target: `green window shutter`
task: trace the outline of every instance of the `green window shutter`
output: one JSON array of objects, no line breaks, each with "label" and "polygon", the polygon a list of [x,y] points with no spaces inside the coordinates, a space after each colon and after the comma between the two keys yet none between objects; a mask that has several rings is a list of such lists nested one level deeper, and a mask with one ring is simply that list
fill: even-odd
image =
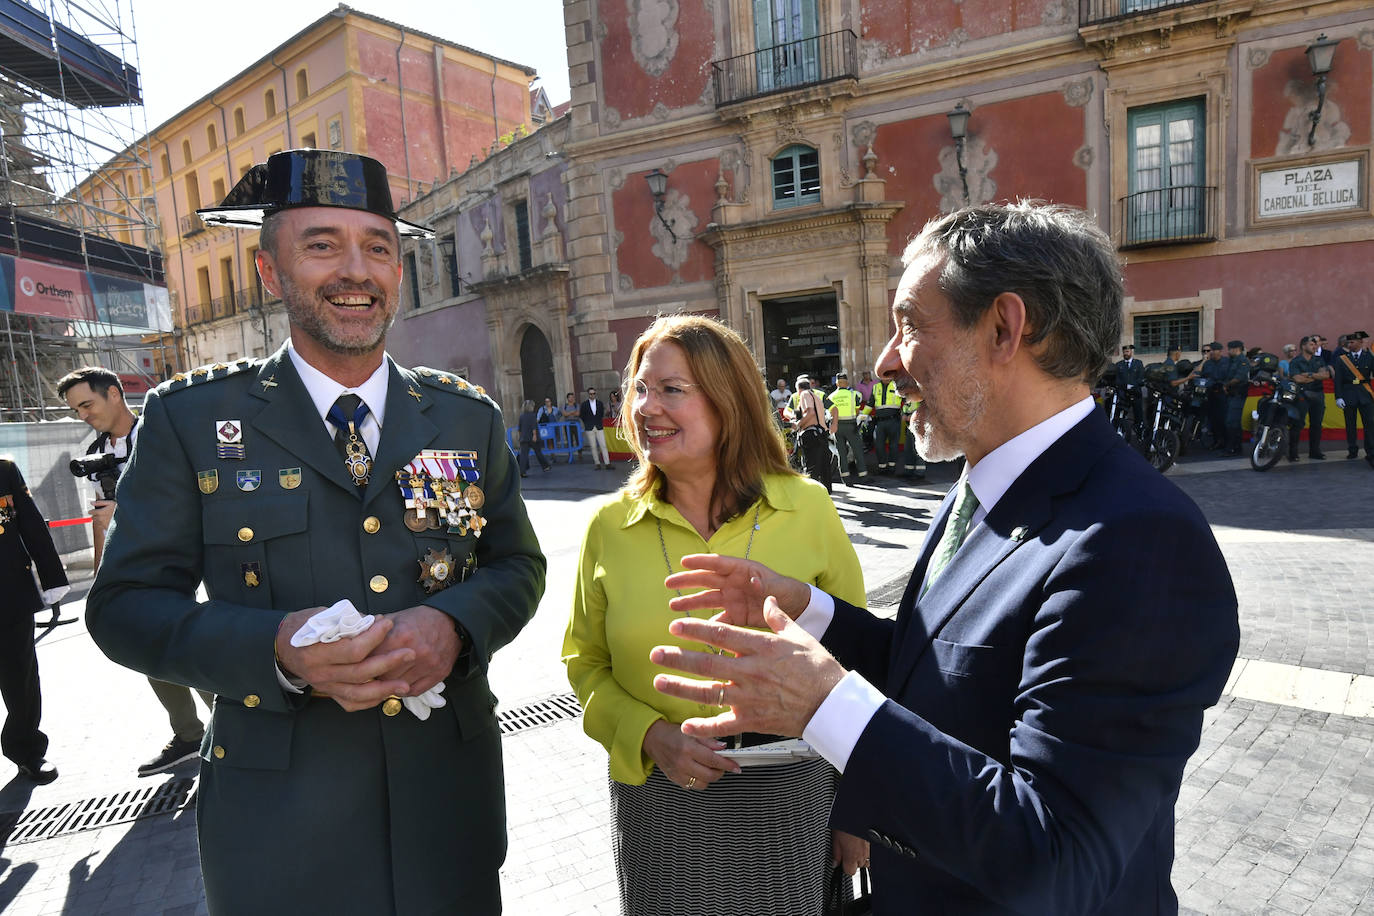
[{"label": "green window shutter", "polygon": [[1168,240],[1200,235],[1206,226],[1205,149],[1205,111],[1202,98],[1131,109],[1128,113],[1127,162],[1128,196],[1125,202],[1125,241],[1131,243]]}]

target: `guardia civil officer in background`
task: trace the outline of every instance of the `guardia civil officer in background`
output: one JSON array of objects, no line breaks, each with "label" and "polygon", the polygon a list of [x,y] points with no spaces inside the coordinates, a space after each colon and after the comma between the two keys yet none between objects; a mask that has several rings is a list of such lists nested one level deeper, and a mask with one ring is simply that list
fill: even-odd
[{"label": "guardia civil officer in background", "polygon": [[1226,421],[1226,406],[1225,383],[1229,373],[1230,364],[1222,344],[1218,341],[1211,341],[1202,348],[1203,360],[1198,375],[1208,381],[1206,409],[1207,424],[1212,436],[1212,450],[1223,451],[1226,447],[1225,425]]},{"label": "guardia civil officer in background", "polygon": [[875,421],[874,447],[878,472],[895,472],[897,468],[899,447],[901,439],[902,406],[904,401],[892,380],[885,380],[874,384],[867,404],[874,413]]},{"label": "guardia civil officer in background", "polygon": [[1120,350],[1122,358],[1116,365],[1118,387],[1125,389],[1132,412],[1133,420],[1138,427],[1143,419],[1143,407],[1144,363],[1134,357],[1134,345],[1125,343]]},{"label": "guardia civil officer in background", "polygon": [[1242,426],[1242,414],[1248,390],[1250,371],[1250,363],[1246,356],[1244,342],[1237,339],[1228,341],[1229,359],[1224,385],[1226,396],[1225,428],[1226,432],[1226,455],[1231,456],[1239,455],[1241,450]]},{"label": "guardia civil officer in background", "polygon": [[0,751],[17,766],[21,776],[34,783],[47,784],[58,778],[58,770],[44,758],[49,744],[47,735],[40,730],[41,710],[41,689],[34,641],[35,629],[34,613],[60,600],[69,590],[68,579],[43,516],[38,509],[17,466],[8,458],[0,458],[0,592],[4,596],[0,603],[0,694],[7,712],[0,735]]},{"label": "guardia civil officer in background", "polygon": [[1374,383],[1370,382],[1374,374],[1374,357],[1367,348],[1368,332],[1362,330],[1346,335],[1346,350],[1337,357],[1334,383],[1337,406],[1344,411],[1348,446],[1347,459],[1358,458],[1357,437],[1357,416],[1362,425],[1366,461],[1374,468]]},{"label": "guardia civil officer in background", "polygon": [[866,410],[863,397],[850,386],[847,373],[842,369],[836,376],[836,389],[829,394],[827,401],[832,407],[838,422],[836,434],[840,472],[847,471],[851,454],[855,465],[857,477],[862,479],[868,475],[863,453],[863,447],[857,424],[857,416]]},{"label": "guardia civil officer in background", "polygon": [[[211,914],[321,913],[376,914],[498,913],[506,835],[500,739],[486,672],[490,658],[530,620],[544,587],[545,563],[527,517],[501,413],[479,389],[444,371],[402,368],[384,353],[385,335],[398,307],[402,272],[399,234],[427,237],[429,230],[397,219],[383,164],[349,152],[292,149],[250,169],[219,207],[199,212],[211,224],[262,226],[257,265],[264,286],[287,306],[291,339],[267,360],[212,365],[162,384],[147,400],[137,444],[122,479],[106,553],[87,606],[88,630],[112,660],[154,676],[218,694],[202,763],[196,820],[207,900]],[[344,598],[374,622],[353,636],[312,644],[310,618]],[[209,600],[195,598],[203,579]]]}]

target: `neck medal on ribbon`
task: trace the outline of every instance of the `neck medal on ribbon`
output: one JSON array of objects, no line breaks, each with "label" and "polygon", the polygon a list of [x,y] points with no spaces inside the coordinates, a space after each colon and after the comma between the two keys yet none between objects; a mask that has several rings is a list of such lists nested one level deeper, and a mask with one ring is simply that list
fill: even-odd
[{"label": "neck medal on ribbon", "polygon": [[449,534],[480,536],[486,520],[479,514],[485,502],[485,495],[476,482],[479,477],[477,451],[441,450],[424,450],[395,475],[406,507],[404,519],[407,528],[415,532],[438,528],[445,523]]}]

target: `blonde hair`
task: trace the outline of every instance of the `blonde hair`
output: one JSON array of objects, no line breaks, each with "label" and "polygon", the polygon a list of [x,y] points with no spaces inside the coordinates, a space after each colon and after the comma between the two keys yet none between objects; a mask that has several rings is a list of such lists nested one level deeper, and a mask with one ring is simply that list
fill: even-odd
[{"label": "blonde hair", "polygon": [[773,420],[769,396],[747,346],[737,333],[716,319],[695,315],[658,317],[638,338],[632,348],[624,375],[626,409],[621,432],[639,462],[623,490],[638,499],[660,490],[666,482],[662,471],[645,459],[644,439],[633,412],[632,386],[645,355],[654,344],[667,341],[680,347],[701,395],[707,398],[719,421],[720,431],[717,447],[717,473],[710,506],[711,525],[716,526],[741,513],[763,495],[765,474],[796,474],[789,468],[781,434]]}]

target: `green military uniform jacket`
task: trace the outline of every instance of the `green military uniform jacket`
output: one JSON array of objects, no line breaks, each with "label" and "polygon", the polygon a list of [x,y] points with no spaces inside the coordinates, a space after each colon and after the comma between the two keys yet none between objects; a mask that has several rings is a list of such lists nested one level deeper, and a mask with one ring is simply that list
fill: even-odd
[{"label": "green military uniform jacket", "polygon": [[[533,615],[544,587],[545,563],[526,514],[499,409],[464,381],[446,373],[390,367],[384,422],[369,485],[358,492],[284,347],[264,362],[220,366],[160,385],[144,407],[140,437],[117,490],[118,508],[86,613],[90,634],[112,660],[155,677],[218,694],[203,748],[197,816],[207,901],[215,914],[320,913],[414,914],[499,912],[499,871],[506,845],[500,740],[485,670],[492,654],[511,640]],[[362,614],[385,614],[424,603],[452,616],[471,639],[446,683],[446,705],[421,722],[408,711],[388,717],[378,708],[347,714],[332,700],[288,693],[278,684],[273,645],[279,623],[289,611],[328,605],[348,597]],[[403,523],[404,502],[394,475],[425,449],[475,450],[486,523],[479,536],[449,533],[447,526],[414,534]],[[454,559],[452,585],[427,595],[420,580],[424,557],[445,549]],[[216,431],[228,419],[242,430],[243,460],[218,456]],[[203,579],[208,601],[195,600]]]}]

